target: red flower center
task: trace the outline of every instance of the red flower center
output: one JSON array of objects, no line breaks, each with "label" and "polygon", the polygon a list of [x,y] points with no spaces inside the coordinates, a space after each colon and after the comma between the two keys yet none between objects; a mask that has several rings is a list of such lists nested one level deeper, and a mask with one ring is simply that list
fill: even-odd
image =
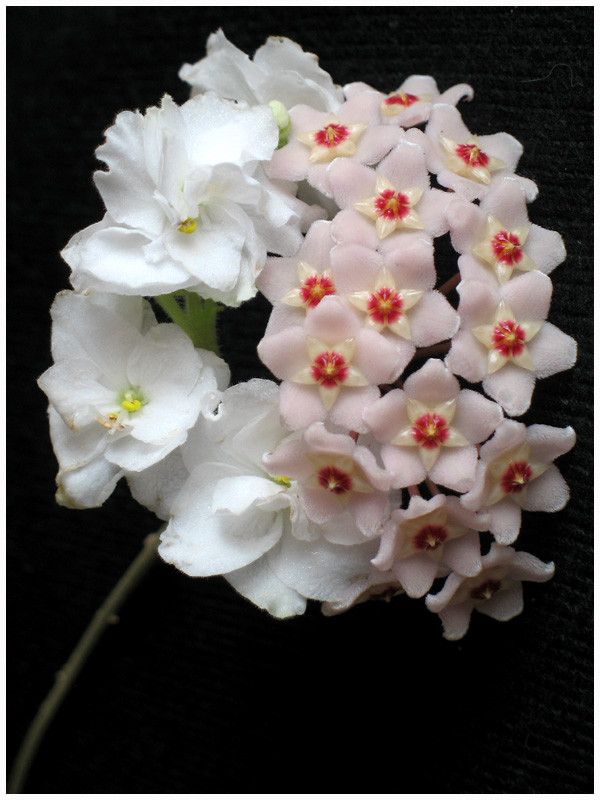
[{"label": "red flower center", "polygon": [[435,449],[441,446],[445,442],[449,435],[448,422],[441,416],[434,413],[426,413],[421,416],[413,423],[412,430],[412,434],[417,444],[427,449]]},{"label": "red flower center", "polygon": [[480,167],[486,167],[489,162],[489,156],[474,144],[458,144],[455,150],[456,154],[471,168]]},{"label": "red flower center", "polygon": [[348,375],[348,364],[341,354],[334,351],[325,351],[316,357],[313,361],[311,368],[312,375],[315,382],[328,388],[332,388],[344,382]]},{"label": "red flower center", "polygon": [[418,550],[430,551],[436,549],[444,544],[448,537],[448,532],[445,527],[436,525],[426,525],[417,532],[413,538],[413,546]]},{"label": "red flower center", "polygon": [[526,337],[525,331],[513,320],[506,320],[497,322],[492,332],[492,342],[495,349],[502,355],[506,357],[512,357],[517,356],[523,351]]},{"label": "red flower center", "polygon": [[401,220],[407,215],[410,210],[410,202],[408,197],[401,192],[396,192],[392,189],[386,189],[378,194],[374,201],[374,207],[379,216],[389,220]]},{"label": "red flower center", "polygon": [[523,259],[522,246],[519,239],[515,234],[504,231],[500,231],[492,238],[491,243],[492,249],[497,260],[501,263],[508,265],[514,265],[519,263]]},{"label": "red flower center", "polygon": [[401,294],[394,289],[386,287],[381,287],[370,294],[367,304],[367,312],[378,324],[386,325],[395,322],[402,316],[404,303]]},{"label": "red flower center", "polygon": [[316,307],[324,296],[335,294],[335,289],[332,279],[325,275],[321,275],[315,274],[308,277],[301,285],[299,291],[304,305],[308,308],[312,308]]},{"label": "red flower center", "polygon": [[493,579],[489,579],[471,590],[470,595],[470,599],[481,601],[490,599],[501,587],[501,580]]},{"label": "red flower center", "polygon": [[387,105],[400,105],[406,108],[419,101],[419,97],[417,96],[400,91],[392,94],[383,102]]},{"label": "red flower center", "polygon": [[319,145],[329,148],[337,146],[350,137],[350,129],[342,124],[333,123],[328,125],[314,134],[314,141]]},{"label": "red flower center", "polygon": [[518,494],[524,489],[526,484],[531,480],[532,470],[529,464],[525,461],[511,462],[502,476],[501,481],[501,488],[507,494]]},{"label": "red flower center", "polygon": [[319,470],[317,474],[319,484],[325,489],[337,495],[345,494],[352,491],[352,481],[351,476],[334,466],[326,466]]}]

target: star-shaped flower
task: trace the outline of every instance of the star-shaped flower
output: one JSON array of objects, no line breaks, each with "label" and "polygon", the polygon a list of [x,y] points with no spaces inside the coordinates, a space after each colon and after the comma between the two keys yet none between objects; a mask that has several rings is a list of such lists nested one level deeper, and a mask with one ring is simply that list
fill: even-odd
[{"label": "star-shaped flower", "polygon": [[478,205],[471,203],[460,197],[456,197],[447,205],[446,216],[454,249],[461,254],[459,268],[463,279],[485,280],[491,268],[500,284],[506,283],[513,275],[514,271],[528,271],[536,269],[547,274],[565,259],[566,254],[562,238],[558,233],[530,223],[528,214],[526,194],[520,182],[513,177],[505,177],[494,186]]},{"label": "star-shaped flower", "polygon": [[418,187],[398,189],[383,175],[376,174],[375,195],[360,201],[354,202],[352,207],[374,220],[379,238],[383,239],[395,231],[405,228],[412,229],[423,229],[427,228],[413,207],[419,202],[425,187]]},{"label": "star-shaped flower", "polygon": [[501,300],[496,311],[493,324],[481,325],[470,329],[477,339],[488,348],[488,356],[487,371],[489,375],[502,368],[510,361],[519,366],[531,371],[535,371],[535,366],[526,344],[538,333],[544,321],[518,321],[505,300]]},{"label": "star-shaped flower", "polygon": [[324,119],[322,127],[316,130],[297,133],[296,138],[311,149],[308,158],[309,163],[330,161],[337,157],[353,156],[356,152],[356,144],[359,137],[368,126],[369,122],[342,123],[335,114],[330,114]]},{"label": "star-shaped flower", "polygon": [[560,472],[552,463],[559,456],[569,451],[575,443],[575,432],[570,428],[561,429],[543,425],[526,426],[513,420],[504,420],[498,427],[493,437],[482,446],[474,483],[470,491],[461,498],[462,505],[473,511],[485,510],[489,515],[489,528],[498,543],[505,545],[512,544],[518,536],[521,522],[521,510],[554,512],[563,508],[569,497],[569,489]]},{"label": "star-shaped flower", "polygon": [[447,154],[445,161],[446,168],[460,176],[488,185],[491,183],[491,173],[507,166],[505,162],[500,159],[488,154],[483,151],[479,137],[472,135],[464,142],[458,142],[440,134],[439,138],[442,145]]},{"label": "star-shaped flower", "polygon": [[523,608],[522,581],[547,582],[554,574],[554,563],[545,564],[534,556],[524,552],[516,552],[512,547],[501,547],[494,543],[489,553],[481,559],[483,567],[482,571],[474,577],[466,577],[453,573],[448,577],[442,590],[437,595],[427,595],[426,603],[429,610],[439,615],[443,625],[443,637],[450,640],[460,640],[468,630],[471,614],[474,609],[499,621],[507,621],[520,614]]},{"label": "star-shaped flower", "polygon": [[483,280],[463,280],[458,287],[460,301],[458,310],[461,328],[453,338],[450,352],[446,358],[447,366],[455,373],[472,382],[483,382],[483,389],[512,416],[523,414],[529,407],[536,379],[549,376],[572,367],[576,359],[577,349],[576,342],[553,325],[545,321],[549,310],[553,284],[547,276],[536,270],[529,271],[501,285],[486,268],[476,264],[472,267],[481,273]]},{"label": "star-shaped flower", "polygon": [[501,284],[510,279],[514,269],[525,271],[536,269],[536,265],[528,254],[523,249],[529,233],[530,225],[525,225],[509,228],[492,215],[488,215],[486,233],[484,239],[472,249],[474,253],[492,266]]},{"label": "star-shaped flower", "polygon": [[295,383],[318,386],[320,398],[326,410],[330,409],[339,396],[340,388],[357,387],[370,385],[368,379],[355,367],[351,363],[355,350],[355,338],[350,338],[331,346],[307,335],[306,340],[306,347],[310,363],[294,374],[289,380]]},{"label": "star-shaped flower", "polygon": [[394,389],[365,409],[364,420],[376,439],[382,443],[382,461],[393,475],[392,486],[398,488],[420,483],[429,475],[434,482],[460,492],[468,491],[473,485],[477,460],[476,444],[488,438],[500,423],[503,417],[501,408],[497,404],[470,390],[461,390],[458,381],[439,359],[429,359],[425,365],[407,378],[402,389]]},{"label": "star-shaped flower", "polygon": [[410,325],[406,312],[416,304],[424,294],[424,290],[410,289],[398,290],[393,276],[385,265],[379,271],[372,291],[353,292],[347,296],[351,303],[365,313],[365,326],[379,332],[388,327],[393,333],[406,339],[411,339]]},{"label": "star-shaped flower", "polygon": [[324,296],[335,294],[335,289],[330,268],[320,273],[305,261],[298,260],[298,287],[289,291],[280,298],[280,302],[296,307],[303,307],[306,311],[317,306]]},{"label": "star-shaped flower", "polygon": [[439,494],[428,501],[418,496],[412,497],[408,509],[399,509],[392,512],[390,520],[385,525],[378,554],[372,563],[380,569],[391,571],[400,581],[409,597],[421,597],[427,592],[438,574],[444,575],[452,569],[464,575],[476,575],[481,569],[480,545],[478,531],[487,530],[487,519],[485,514],[479,516],[462,508],[459,499]]},{"label": "star-shaped flower", "polygon": [[[434,79],[430,76],[418,75],[410,75],[396,90],[386,94],[378,92],[381,102],[381,112],[383,119],[405,128],[416,125],[428,120],[433,105],[443,103],[455,106],[463,98],[469,100],[473,99],[473,88],[466,84],[458,84],[451,87],[441,94]],[[376,91],[362,81],[344,85],[344,94],[348,99],[363,91]]]},{"label": "star-shaped flower", "polygon": [[456,412],[456,399],[448,400],[432,408],[409,396],[407,400],[407,412],[411,424],[401,429],[391,441],[391,445],[404,446],[417,446],[420,457],[426,470],[430,471],[438,458],[442,447],[463,447],[469,444],[468,440],[457,430],[450,425]]},{"label": "star-shaped flower", "polygon": [[406,140],[420,145],[426,153],[428,167],[437,177],[438,183],[453,190],[467,200],[481,199],[498,183],[505,177],[510,176],[521,184],[529,202],[537,196],[537,186],[530,180],[514,174],[523,149],[521,144],[513,137],[504,132],[478,137],[469,131],[456,108],[446,104],[435,104],[432,109],[425,133],[413,128],[406,132]]}]

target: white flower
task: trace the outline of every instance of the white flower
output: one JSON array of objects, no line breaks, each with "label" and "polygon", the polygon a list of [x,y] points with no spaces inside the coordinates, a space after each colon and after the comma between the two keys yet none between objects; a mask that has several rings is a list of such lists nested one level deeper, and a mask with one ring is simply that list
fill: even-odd
[{"label": "white flower", "polygon": [[279,131],[270,107],[242,107],[212,95],[194,97],[180,108],[166,95],[159,107],[150,108],[144,113],[123,111],[106,133],[106,141],[97,151],[97,157],[108,165],[108,171],[95,172],[94,179],[107,208],[105,219],[74,236],[61,254],[73,270],[71,281],[78,291],[94,289],[124,294],[165,294],[184,287],[227,305],[237,305],[256,294],[255,281],[265,261],[267,252],[293,256],[302,242],[300,227],[308,222],[308,208],[283,188],[266,179],[259,162],[269,160],[278,142]]},{"label": "white flower", "polygon": [[139,472],[157,463],[185,441],[200,413],[212,413],[228,380],[228,370],[224,362],[212,353],[195,349],[187,336],[178,326],[171,324],[157,325],[147,302],[140,298],[115,298],[104,295],[86,296],[62,291],[52,306],[53,327],[52,348],[55,364],[40,377],[39,384],[50,400],[52,439],[59,462],[59,499],[63,504],[79,507],[101,504],[124,471]]},{"label": "white flower", "polygon": [[224,575],[237,590],[257,605],[280,618],[304,612],[307,597],[335,603],[342,602],[359,579],[374,572],[369,560],[376,555],[378,544],[366,541],[350,524],[344,534],[348,544],[329,542],[324,535],[335,536],[333,531],[309,521],[303,509],[296,481],[284,475],[270,475],[263,465],[263,455],[291,437],[290,433],[280,425],[278,411],[278,387],[273,382],[258,379],[229,388],[224,394],[218,415],[197,425],[181,452],[190,476],[171,508],[171,520],[161,539],[160,553],[165,560],[192,576]]},{"label": "white flower", "polygon": [[258,49],[252,60],[228,40],[221,29],[209,37],[207,44],[207,56],[193,65],[183,64],[179,76],[193,87],[193,94],[212,90],[227,98],[255,105],[277,100],[289,108],[298,104],[305,104],[322,111],[332,111],[344,101],[341,87],[334,85],[330,75],[318,66],[318,59],[314,54],[304,52],[298,44],[284,37],[270,37],[263,46]]}]

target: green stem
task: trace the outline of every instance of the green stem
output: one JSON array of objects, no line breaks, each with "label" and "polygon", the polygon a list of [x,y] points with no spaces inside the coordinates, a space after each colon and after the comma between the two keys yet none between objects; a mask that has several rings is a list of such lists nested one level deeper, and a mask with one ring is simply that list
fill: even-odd
[{"label": "green stem", "polygon": [[93,649],[108,626],[114,622],[116,613],[132,591],[138,584],[157,560],[158,546],[161,530],[146,537],[141,551],[112,590],[103,604],[94,615],[89,625],[65,664],[56,675],[54,685],[44,700],[28,730],[16,758],[8,784],[8,794],[21,793],[31,765],[46,731],[81,671]]},{"label": "green stem", "polygon": [[[221,306],[213,300],[201,298],[197,293],[181,290],[171,294],[154,297],[156,301],[177,325],[181,327],[193,342],[194,346],[212,351],[219,355],[219,350],[216,329],[216,322]],[[177,300],[177,296],[184,297],[184,308],[181,307]]]},{"label": "green stem", "polygon": [[201,347],[219,355],[216,327],[217,316],[222,307],[213,300],[200,298],[196,293],[188,292],[186,296],[186,308],[190,335],[196,347]]}]

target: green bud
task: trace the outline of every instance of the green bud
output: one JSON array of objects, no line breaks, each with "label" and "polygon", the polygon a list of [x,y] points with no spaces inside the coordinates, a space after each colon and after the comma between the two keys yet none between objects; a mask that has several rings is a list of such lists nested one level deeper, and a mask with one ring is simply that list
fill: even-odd
[{"label": "green bud", "polygon": [[279,131],[279,139],[277,149],[283,147],[287,142],[287,136],[291,128],[291,119],[285,106],[279,101],[273,100],[268,103],[273,112]]}]

